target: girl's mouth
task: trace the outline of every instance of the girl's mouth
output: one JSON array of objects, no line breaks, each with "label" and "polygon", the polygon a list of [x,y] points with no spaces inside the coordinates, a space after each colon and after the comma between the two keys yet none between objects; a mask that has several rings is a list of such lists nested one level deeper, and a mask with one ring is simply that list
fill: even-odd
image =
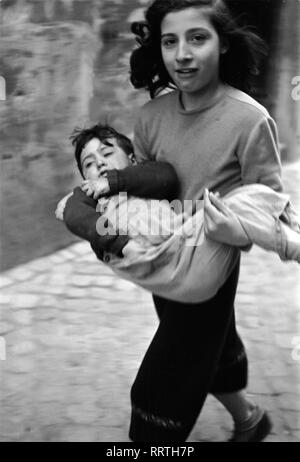
[{"label": "girl's mouth", "polygon": [[183,79],[187,79],[193,77],[198,70],[194,68],[190,68],[192,69],[177,69],[175,72],[178,78]]},{"label": "girl's mouth", "polygon": [[177,69],[176,72],[178,75],[190,75],[195,73],[196,71],[197,73],[197,69],[193,68],[188,68],[184,69]]}]

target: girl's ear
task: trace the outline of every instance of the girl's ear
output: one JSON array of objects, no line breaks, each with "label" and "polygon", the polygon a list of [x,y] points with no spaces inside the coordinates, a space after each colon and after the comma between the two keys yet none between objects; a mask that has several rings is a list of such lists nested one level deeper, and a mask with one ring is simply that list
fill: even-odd
[{"label": "girl's ear", "polygon": [[226,54],[229,49],[229,42],[227,38],[223,37],[222,37],[221,41],[220,54],[224,55],[225,54]]}]

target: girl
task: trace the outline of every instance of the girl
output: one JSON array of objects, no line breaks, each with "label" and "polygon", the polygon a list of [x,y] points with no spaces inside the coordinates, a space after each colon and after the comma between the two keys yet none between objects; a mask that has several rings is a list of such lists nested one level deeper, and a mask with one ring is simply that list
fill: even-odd
[{"label": "girl", "polygon": [[[268,186],[278,192],[282,191],[280,162],[276,125],[264,108],[244,92],[250,88],[251,77],[257,74],[258,59],[263,53],[263,44],[256,35],[238,26],[221,0],[155,0],[146,11],[146,22],[132,25],[140,46],[131,55],[131,79],[134,86],[148,90],[152,100],[141,109],[135,129],[134,149],[138,164],[134,167],[108,171],[102,193],[113,195],[124,192],[137,196],[195,201],[203,199],[205,188],[224,196],[241,186],[258,183]],[[271,425],[268,415],[247,397],[245,390],[247,383],[247,358],[243,344],[236,331],[234,309],[234,302],[239,272],[239,257],[237,264],[235,252],[225,282],[210,300],[191,304],[154,296],[154,303],[161,322],[144,358],[131,390],[132,410],[130,437],[135,442],[182,442],[187,439],[200,412],[208,393],[212,393],[228,410],[234,419],[235,431],[232,440],[241,442],[260,441],[269,433]],[[231,244],[226,223],[216,223],[214,211],[206,194],[205,213],[205,230],[208,237]],[[114,237],[106,245],[105,251],[121,255],[129,241],[127,236]],[[174,167],[180,182],[179,189],[171,180],[169,164]],[[238,248],[248,243],[242,236],[234,242]],[[168,90],[166,94],[160,95],[160,90]]]},{"label": "girl", "polygon": [[[131,56],[131,81],[135,87],[147,89],[153,99],[141,109],[135,129],[134,148],[138,162],[151,161],[167,161],[174,166],[180,181],[179,200],[195,200],[203,198],[204,189],[219,191],[222,196],[239,186],[254,183],[262,183],[278,191],[282,190],[281,169],[276,127],[265,108],[245,93],[250,87],[251,78],[257,74],[258,59],[263,53],[263,44],[256,35],[238,27],[222,0],[155,0],[146,11],[146,22],[132,25],[140,45]],[[247,359],[244,347],[236,331],[234,311],[234,302],[240,265],[233,262],[229,278],[213,298],[198,305],[175,302],[155,296],[154,301],[160,320],[160,325],[145,356],[131,391],[132,409],[130,436],[133,441],[177,442],[186,440],[200,412],[208,393],[213,393],[231,413],[235,424],[234,441],[260,441],[269,433],[271,425],[267,414],[247,398],[245,391],[247,383]],[[209,237],[221,239],[212,216],[205,229]],[[158,92],[167,89],[174,90],[163,95]],[[246,242],[240,241],[236,246],[243,246]]]}]

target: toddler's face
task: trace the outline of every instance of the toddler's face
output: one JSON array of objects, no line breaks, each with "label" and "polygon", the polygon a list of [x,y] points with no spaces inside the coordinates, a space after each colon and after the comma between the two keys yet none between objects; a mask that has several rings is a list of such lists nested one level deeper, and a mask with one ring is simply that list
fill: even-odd
[{"label": "toddler's face", "polygon": [[125,168],[130,165],[130,160],[126,153],[119,147],[117,141],[113,138],[107,140],[108,145],[102,143],[99,139],[94,138],[86,144],[81,154],[81,165],[84,178],[90,180],[96,180],[103,176],[107,176],[107,171],[114,169],[120,170]]}]

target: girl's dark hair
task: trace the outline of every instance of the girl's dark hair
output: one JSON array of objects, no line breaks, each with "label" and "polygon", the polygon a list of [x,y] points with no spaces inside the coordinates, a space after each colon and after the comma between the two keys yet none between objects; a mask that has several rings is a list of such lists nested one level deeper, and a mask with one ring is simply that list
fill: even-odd
[{"label": "girl's dark hair", "polygon": [[261,58],[267,54],[265,42],[248,27],[241,27],[234,18],[223,0],[154,0],[145,13],[145,22],[134,22],[130,28],[135,35],[139,47],[133,51],[130,61],[131,73],[131,82],[135,88],[144,88],[150,92],[151,98],[164,89],[175,87],[164,65],[161,52],[161,24],[164,18],[168,13],[192,7],[202,7],[207,10],[212,23],[221,39],[228,47],[228,51],[220,56],[220,79],[227,84],[244,91],[249,91],[254,77],[258,75]]},{"label": "girl's dark hair", "polygon": [[129,138],[122,134],[118,132],[114,129],[107,125],[97,124],[92,127],[85,129],[79,128],[75,128],[70,138],[74,147],[75,145],[75,158],[77,162],[78,168],[82,176],[83,175],[81,163],[81,154],[86,144],[94,138],[98,139],[104,144],[109,146],[111,145],[109,141],[113,138],[117,141],[118,145],[128,156],[133,153],[133,147],[132,143]]}]

